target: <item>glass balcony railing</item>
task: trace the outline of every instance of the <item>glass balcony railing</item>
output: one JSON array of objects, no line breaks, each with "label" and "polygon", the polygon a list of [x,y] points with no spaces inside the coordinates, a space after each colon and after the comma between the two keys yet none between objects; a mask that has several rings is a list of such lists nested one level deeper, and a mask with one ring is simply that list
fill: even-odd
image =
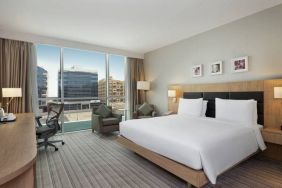
[{"label": "glass balcony railing", "polygon": [[[108,99],[108,105],[112,106],[114,112],[119,113],[123,115],[123,120],[127,119],[126,118],[125,101],[125,97],[111,97],[107,99],[105,98],[98,99],[96,98],[64,98],[64,110],[61,117],[62,128],[62,132],[67,132],[78,131],[82,130],[91,129],[91,119],[92,109],[94,106],[98,106],[102,103],[106,103]],[[60,98],[39,98],[39,106],[40,112],[43,118],[41,120],[43,124],[46,120],[47,114],[47,103],[51,101],[60,102],[63,100]]]}]

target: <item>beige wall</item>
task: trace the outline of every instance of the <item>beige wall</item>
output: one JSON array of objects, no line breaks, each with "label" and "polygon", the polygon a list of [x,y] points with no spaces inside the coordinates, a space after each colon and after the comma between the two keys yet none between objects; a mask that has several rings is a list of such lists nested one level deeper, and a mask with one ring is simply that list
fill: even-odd
[{"label": "beige wall", "polygon": [[[220,27],[179,42],[145,54],[145,67],[146,79],[152,82],[152,90],[147,92],[148,98],[148,102],[155,104],[161,113],[167,111],[167,88],[169,84],[198,83],[209,83],[265,79],[282,78],[282,5],[276,7],[272,8]],[[249,55],[249,72],[232,74],[230,60],[231,58]],[[218,60],[223,60],[223,67],[224,74],[215,76],[209,75],[209,63]],[[204,76],[200,78],[192,78],[191,73],[191,67],[197,64],[204,64]]]},{"label": "beige wall", "polygon": [[130,51],[113,48],[92,44],[75,41],[62,39],[58,38],[49,37],[32,34],[10,31],[11,30],[6,30],[0,26],[0,38],[10,39],[23,41],[30,42],[37,44],[46,44],[53,45],[70,48],[75,48],[83,50],[87,50],[96,51],[100,52],[113,54],[122,55],[129,57],[139,58],[143,59],[145,55],[138,53],[137,53]]}]

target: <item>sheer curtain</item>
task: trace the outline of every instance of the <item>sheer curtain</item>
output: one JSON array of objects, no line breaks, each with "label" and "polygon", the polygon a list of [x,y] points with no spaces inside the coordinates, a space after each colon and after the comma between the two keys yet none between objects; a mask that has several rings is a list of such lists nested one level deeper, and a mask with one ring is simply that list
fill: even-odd
[{"label": "sheer curtain", "polygon": [[127,115],[131,120],[133,113],[137,104],[142,104],[145,100],[145,92],[143,91],[137,91],[137,81],[145,81],[144,64],[142,59],[130,58],[128,56],[126,63],[126,77],[125,82],[126,82],[125,86],[126,92]]},{"label": "sheer curtain", "polygon": [[0,100],[4,106],[7,99],[2,98],[2,88],[22,88],[22,97],[14,99],[9,106],[10,112],[16,113],[33,112],[33,103],[37,98],[33,94],[36,80],[36,76],[33,75],[36,74],[36,54],[34,45],[32,43],[20,41],[5,39],[0,39]]},{"label": "sheer curtain", "polygon": [[29,67],[31,71],[30,78],[31,89],[32,103],[32,112],[37,116],[41,115],[40,114],[39,110],[38,97],[38,93],[37,76],[37,55],[36,46],[33,44],[30,49],[30,67]]}]

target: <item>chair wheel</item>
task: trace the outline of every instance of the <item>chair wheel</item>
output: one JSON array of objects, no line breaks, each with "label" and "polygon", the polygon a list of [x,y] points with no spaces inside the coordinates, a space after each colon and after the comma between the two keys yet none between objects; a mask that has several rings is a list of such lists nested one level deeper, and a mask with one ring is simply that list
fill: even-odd
[{"label": "chair wheel", "polygon": [[64,143],[66,142],[62,142],[62,145],[66,144]]},{"label": "chair wheel", "polygon": [[58,148],[55,148],[55,151],[58,151]]}]

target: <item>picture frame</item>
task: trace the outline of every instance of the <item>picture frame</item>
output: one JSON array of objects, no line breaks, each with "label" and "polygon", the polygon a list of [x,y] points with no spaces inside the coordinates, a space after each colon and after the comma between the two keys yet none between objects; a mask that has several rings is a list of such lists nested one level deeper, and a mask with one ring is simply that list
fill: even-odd
[{"label": "picture frame", "polygon": [[210,63],[210,74],[213,75],[219,75],[223,74],[223,62],[221,61],[218,61]]},{"label": "picture frame", "polygon": [[231,69],[232,67],[231,71],[234,73],[245,72],[247,72],[249,68],[248,61],[248,56],[243,56],[245,57],[240,57],[232,59],[231,62]]},{"label": "picture frame", "polygon": [[203,70],[203,66],[204,65],[201,64],[193,66],[191,70],[192,72],[192,77],[202,77],[203,76],[203,72],[202,68]]}]

